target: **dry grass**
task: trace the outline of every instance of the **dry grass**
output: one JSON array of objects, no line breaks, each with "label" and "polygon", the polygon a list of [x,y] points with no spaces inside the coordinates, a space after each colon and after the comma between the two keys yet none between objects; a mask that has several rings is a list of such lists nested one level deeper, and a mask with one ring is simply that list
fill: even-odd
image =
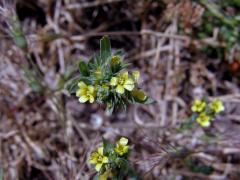
[{"label": "dry grass", "polygon": [[[95,172],[87,163],[88,155],[101,141],[101,136],[113,141],[120,136],[128,137],[132,146],[131,162],[143,179],[239,179],[240,159],[240,108],[240,97],[238,76],[233,73],[227,76],[229,72],[227,61],[208,56],[201,50],[202,46],[209,45],[221,48],[223,43],[217,41],[215,35],[201,40],[180,33],[179,23],[188,22],[185,31],[194,31],[195,24],[200,23],[204,8],[188,1],[177,3],[173,0],[163,4],[159,1],[117,0],[85,1],[63,0],[59,1],[47,0],[29,1],[17,0],[17,7],[22,19],[22,26],[29,44],[29,52],[37,66],[44,88],[41,93],[33,92],[26,82],[24,76],[23,65],[30,65],[24,53],[15,46],[9,35],[10,29],[4,24],[10,20],[1,15],[0,70],[0,177],[2,172],[5,180],[29,179],[44,180],[75,180],[91,179]],[[109,35],[112,42],[113,49],[123,48],[127,53],[126,58],[132,65],[132,69],[139,69],[142,75],[142,86],[157,102],[151,105],[138,105],[130,106],[127,112],[120,111],[110,116],[104,112],[104,108],[95,104],[80,104],[75,96],[69,96],[64,89],[58,89],[58,83],[59,79],[74,68],[79,59],[86,59],[97,50],[99,39],[104,35]],[[225,103],[226,110],[213,124],[212,128],[206,129],[197,126],[193,129],[187,130],[179,130],[179,125],[187,120],[190,114],[190,105],[193,99],[201,96],[218,97]],[[199,166],[211,169],[210,173],[203,173],[192,169]],[[15,9],[13,5],[5,2],[2,7],[7,10],[11,8]],[[24,17],[27,11],[28,17]]]}]

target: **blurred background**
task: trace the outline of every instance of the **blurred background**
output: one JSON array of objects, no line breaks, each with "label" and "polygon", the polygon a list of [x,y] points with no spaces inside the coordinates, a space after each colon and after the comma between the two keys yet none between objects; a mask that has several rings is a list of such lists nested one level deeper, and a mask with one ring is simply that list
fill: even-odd
[{"label": "blurred background", "polygon": [[[128,137],[132,150],[130,160],[136,171],[145,180],[158,179],[240,179],[240,91],[239,87],[240,81],[240,0],[227,1],[223,0],[64,0],[0,0],[0,158],[0,180],[77,180],[92,179],[95,173],[94,168],[90,167],[87,161],[91,152],[98,146],[103,137],[113,142],[121,136]],[[120,110],[111,115],[107,114],[103,105],[93,104],[80,104],[75,96],[68,93],[65,88],[65,84],[77,73],[79,59],[87,62],[89,58],[99,51],[99,39],[105,35],[109,35],[113,51],[123,49],[126,54],[125,61],[131,64],[130,68],[141,72],[141,87],[157,102],[150,105],[130,105],[126,112]],[[213,123],[210,128],[203,128],[189,120],[191,116],[191,104],[194,99],[203,97],[218,98],[225,103],[225,111]]]}]

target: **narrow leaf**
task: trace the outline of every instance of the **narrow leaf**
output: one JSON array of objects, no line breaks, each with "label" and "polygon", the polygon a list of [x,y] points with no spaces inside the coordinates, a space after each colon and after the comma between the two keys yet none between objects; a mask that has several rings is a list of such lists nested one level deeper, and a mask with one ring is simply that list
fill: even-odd
[{"label": "narrow leaf", "polygon": [[103,145],[104,151],[104,155],[108,155],[112,152],[114,148],[113,144],[109,141],[103,138]]},{"label": "narrow leaf", "polygon": [[71,94],[75,93],[78,87],[78,82],[80,81],[80,77],[78,76],[73,78],[66,82],[68,83],[65,84],[65,88],[69,91],[68,92]]},{"label": "narrow leaf", "polygon": [[111,47],[109,38],[106,36],[104,36],[100,41],[100,55],[103,62],[103,63],[107,61],[107,60],[111,55]]},{"label": "narrow leaf", "polygon": [[79,67],[80,73],[84,76],[88,76],[89,74],[88,68],[85,62],[81,61],[79,63]]}]

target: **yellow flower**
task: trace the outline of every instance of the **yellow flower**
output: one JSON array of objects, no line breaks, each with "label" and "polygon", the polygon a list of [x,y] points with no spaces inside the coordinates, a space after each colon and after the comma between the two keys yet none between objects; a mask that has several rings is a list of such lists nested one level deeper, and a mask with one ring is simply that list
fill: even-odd
[{"label": "yellow flower", "polygon": [[129,91],[132,91],[134,88],[134,81],[130,78],[128,76],[128,72],[124,72],[120,74],[116,77],[112,77],[111,82],[110,80],[110,85],[112,86],[116,86],[116,92],[120,94],[123,94],[125,91],[125,89]]},{"label": "yellow flower", "polygon": [[79,97],[79,101],[82,103],[84,103],[88,101],[91,103],[95,102],[94,101],[95,92],[94,87],[90,85],[86,85],[85,83],[81,81],[81,82],[78,83],[78,86],[79,88],[76,93],[76,96]]},{"label": "yellow flower", "polygon": [[91,164],[95,164],[95,168],[97,172],[98,171],[99,172],[101,168],[104,164],[108,163],[108,157],[103,155],[103,147],[100,147],[96,150],[98,151],[93,152],[90,157],[89,163]]},{"label": "yellow flower", "polygon": [[210,108],[214,113],[218,113],[222,111],[224,111],[225,108],[222,101],[218,99],[216,100],[214,100],[214,101],[210,103]]},{"label": "yellow flower", "polygon": [[206,102],[199,100],[195,100],[191,108],[192,111],[195,112],[200,112],[204,111],[204,110],[206,106]]},{"label": "yellow flower", "polygon": [[140,77],[140,72],[138,71],[133,71],[132,74],[133,77],[135,82],[138,82]]},{"label": "yellow flower", "polygon": [[200,114],[196,119],[196,120],[201,126],[205,127],[209,127],[210,125],[210,123],[211,117],[204,112],[200,113]]},{"label": "yellow flower", "polygon": [[119,141],[117,143],[115,148],[115,152],[117,152],[121,157],[122,155],[127,153],[129,149],[129,146],[127,145],[128,143],[128,139],[123,137],[121,137]]},{"label": "yellow flower", "polygon": [[146,96],[144,91],[135,89],[136,90],[134,90],[131,92],[132,96],[136,98],[141,101],[142,101],[146,100],[147,96]]}]

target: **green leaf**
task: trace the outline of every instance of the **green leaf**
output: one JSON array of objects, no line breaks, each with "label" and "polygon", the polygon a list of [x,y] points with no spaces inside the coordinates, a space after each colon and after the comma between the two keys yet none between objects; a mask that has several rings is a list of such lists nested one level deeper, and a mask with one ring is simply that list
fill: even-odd
[{"label": "green leaf", "polygon": [[127,177],[129,170],[130,167],[129,164],[128,160],[123,158],[117,158],[116,161],[116,163],[118,167],[118,171],[116,176],[118,180],[119,178],[119,180],[121,179],[125,179]]},{"label": "green leaf", "polygon": [[27,68],[22,69],[24,70],[24,76],[29,86],[31,87],[32,91],[36,92],[40,92],[38,93],[42,92],[42,87],[41,83],[37,80],[37,76],[35,72],[27,69]]},{"label": "green leaf", "polygon": [[114,109],[114,103],[113,105],[112,101],[111,101],[107,103],[106,113],[110,115],[113,113]]},{"label": "green leaf", "polygon": [[80,80],[81,79],[80,76],[76,76],[78,77],[75,77],[71,79],[68,81],[67,82],[65,85],[65,87],[68,91],[71,95],[72,94],[75,93],[78,87],[78,83]]},{"label": "green leaf", "polygon": [[95,65],[94,67],[94,57],[91,57],[88,62],[88,68],[90,69],[94,69]]},{"label": "green leaf", "polygon": [[111,68],[112,74],[116,74],[122,70],[122,66],[119,62],[119,64],[111,65]]},{"label": "green leaf", "polygon": [[104,151],[104,155],[108,155],[112,153],[114,150],[114,145],[109,141],[103,138],[103,145]]},{"label": "green leaf", "polygon": [[91,83],[95,80],[91,77],[82,77],[78,75],[78,76],[75,77],[69,80],[65,83],[65,89],[67,89],[68,90],[70,94],[75,93],[78,88],[78,84],[81,80],[82,81],[87,84],[93,84]]},{"label": "green leaf", "polygon": [[140,177],[138,177],[137,172],[131,167],[129,167],[128,175],[128,179],[131,180],[140,180]]},{"label": "green leaf", "polygon": [[88,68],[86,63],[82,61],[79,62],[79,67],[80,73],[84,76],[88,76],[89,74]]},{"label": "green leaf", "polygon": [[180,124],[178,129],[179,129],[180,132],[187,130],[193,129],[193,128],[195,125],[195,118],[193,121],[192,117],[186,120]]},{"label": "green leaf", "polygon": [[57,81],[57,89],[62,89],[64,87],[65,83],[65,77],[62,75],[60,75]]},{"label": "green leaf", "polygon": [[95,56],[95,60],[97,67],[98,67],[102,65],[103,65],[102,62],[101,56],[97,55]]},{"label": "green leaf", "polygon": [[100,56],[104,64],[106,62],[109,57],[111,57],[111,47],[109,38],[106,36],[104,36],[100,41]]},{"label": "green leaf", "polygon": [[114,54],[114,55],[123,56],[124,56],[124,54],[123,50],[117,50]]},{"label": "green leaf", "polygon": [[12,20],[12,30],[11,34],[14,41],[16,45],[17,46],[22,50],[26,52],[28,49],[28,44],[26,38],[24,34],[19,20],[17,16],[14,16],[9,18]]},{"label": "green leaf", "polygon": [[21,35],[17,36],[19,35],[15,36],[14,34],[13,39],[16,45],[17,46],[24,51],[27,51],[28,47],[27,41],[25,37],[26,36]]},{"label": "green leaf", "polygon": [[97,68],[101,66],[101,57],[98,55],[93,55],[95,56],[91,57],[87,65],[88,69],[91,75],[91,72],[94,72]]},{"label": "green leaf", "polygon": [[128,173],[129,165],[129,164],[127,160],[123,158],[119,158],[118,157],[117,162],[119,166],[122,170],[123,171],[126,173],[127,171]]},{"label": "green leaf", "polygon": [[189,169],[193,172],[197,173],[201,173],[207,175],[211,174],[213,171],[214,170],[212,166],[205,165],[205,164],[200,161],[196,160],[198,159],[191,158],[189,158],[184,161],[186,162],[184,162],[188,169]]}]

